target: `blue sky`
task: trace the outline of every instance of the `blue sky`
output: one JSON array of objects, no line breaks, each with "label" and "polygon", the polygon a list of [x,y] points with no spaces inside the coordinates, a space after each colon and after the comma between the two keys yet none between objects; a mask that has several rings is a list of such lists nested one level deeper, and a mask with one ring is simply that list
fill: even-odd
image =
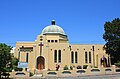
[{"label": "blue sky", "polygon": [[71,43],[84,44],[92,44],[90,43],[97,44],[104,44],[105,42],[102,36],[104,32],[104,23],[107,21],[111,21],[115,18],[116,18],[120,17],[120,0],[0,0],[0,42],[2,43],[6,43],[10,45],[15,46],[15,43],[18,41],[33,41],[36,39],[37,35],[41,33],[42,29],[51,24],[51,20],[53,19],[56,20],[56,24],[63,28],[69,39],[70,44]]}]

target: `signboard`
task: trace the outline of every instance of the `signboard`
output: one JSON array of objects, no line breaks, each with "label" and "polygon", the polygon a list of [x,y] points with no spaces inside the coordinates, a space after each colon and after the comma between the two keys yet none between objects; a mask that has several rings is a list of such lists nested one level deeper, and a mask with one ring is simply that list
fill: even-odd
[{"label": "signboard", "polygon": [[26,62],[18,62],[18,68],[28,68],[28,63]]}]

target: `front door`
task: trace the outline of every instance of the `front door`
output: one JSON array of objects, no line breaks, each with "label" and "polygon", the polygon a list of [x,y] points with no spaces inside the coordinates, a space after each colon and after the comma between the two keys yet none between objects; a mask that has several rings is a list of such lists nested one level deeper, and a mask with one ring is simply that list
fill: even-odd
[{"label": "front door", "polygon": [[103,56],[100,60],[100,62],[103,67],[107,67],[107,59]]},{"label": "front door", "polygon": [[40,70],[45,69],[45,61],[44,57],[40,56],[37,58],[37,69]]}]

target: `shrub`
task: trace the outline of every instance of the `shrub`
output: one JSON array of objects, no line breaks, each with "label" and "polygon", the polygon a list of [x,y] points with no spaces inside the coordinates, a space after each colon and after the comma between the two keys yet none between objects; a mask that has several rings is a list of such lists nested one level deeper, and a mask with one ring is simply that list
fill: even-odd
[{"label": "shrub", "polygon": [[88,67],[93,68],[93,66],[91,65]]},{"label": "shrub", "polygon": [[120,67],[120,61],[117,63],[114,64],[118,67]]},{"label": "shrub", "polygon": [[98,68],[98,66],[94,66],[94,68]]},{"label": "shrub", "polygon": [[79,65],[78,64],[77,69],[81,69],[83,68]]},{"label": "shrub", "polygon": [[89,65],[83,65],[83,69],[87,69],[87,66]]},{"label": "shrub", "polygon": [[71,66],[74,68],[75,68],[75,65]]},{"label": "shrub", "polygon": [[16,68],[15,71],[22,71],[24,69],[20,68]]},{"label": "shrub", "polygon": [[67,65],[65,65],[64,70],[68,70],[69,69]]},{"label": "shrub", "polygon": [[49,68],[48,71],[51,71]]},{"label": "shrub", "polygon": [[29,74],[30,77],[34,75],[31,71]]},{"label": "shrub", "polygon": [[70,70],[73,70],[73,66],[70,66]]}]

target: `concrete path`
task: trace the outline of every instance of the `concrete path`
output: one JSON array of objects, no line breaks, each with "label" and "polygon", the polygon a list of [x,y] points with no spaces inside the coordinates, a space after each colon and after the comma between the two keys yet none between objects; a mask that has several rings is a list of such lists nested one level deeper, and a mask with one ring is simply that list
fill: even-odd
[{"label": "concrete path", "polygon": [[113,75],[104,75],[90,76],[84,76],[70,77],[54,77],[40,78],[36,77],[32,78],[33,77],[27,78],[13,78],[16,79],[120,79],[120,74],[115,74]]}]

